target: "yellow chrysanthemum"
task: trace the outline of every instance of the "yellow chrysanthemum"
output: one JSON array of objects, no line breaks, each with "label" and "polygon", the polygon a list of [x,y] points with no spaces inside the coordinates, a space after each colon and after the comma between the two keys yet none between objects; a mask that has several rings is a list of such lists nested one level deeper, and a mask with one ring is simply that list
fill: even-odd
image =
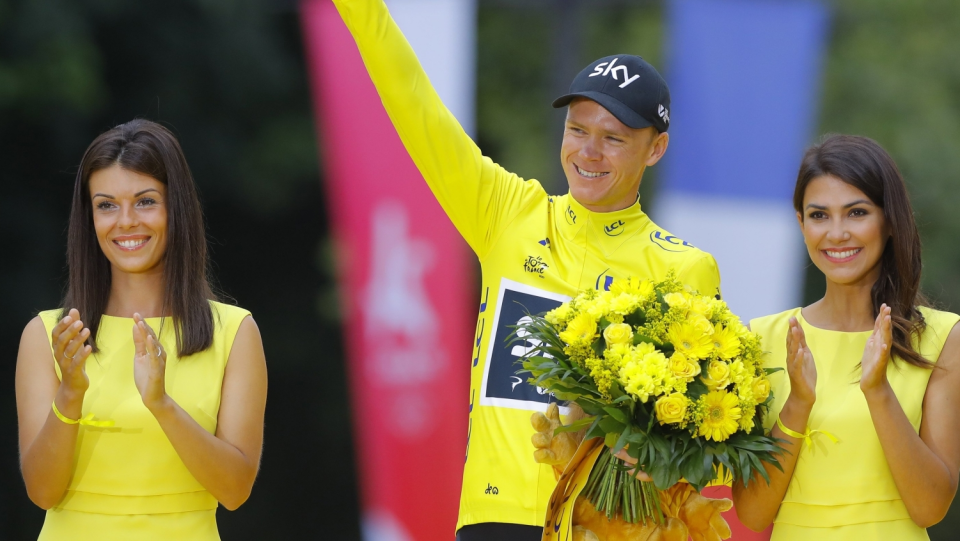
[{"label": "yellow chrysanthemum", "polygon": [[588,343],[593,341],[597,333],[597,324],[596,320],[587,314],[581,313],[572,319],[568,324],[565,330],[559,333],[559,337],[567,344],[572,344]]},{"label": "yellow chrysanthemum", "polygon": [[706,334],[693,324],[686,321],[684,322],[671,324],[668,331],[668,339],[677,351],[684,354],[688,359],[697,360],[703,359],[709,356],[713,346],[710,338],[710,334]]},{"label": "yellow chrysanthemum", "polygon": [[633,349],[630,355],[625,355],[618,375],[625,391],[646,403],[651,396],[657,396],[664,393],[668,387],[672,387],[675,379],[669,369],[666,357],[651,344],[643,343]]},{"label": "yellow chrysanthemum", "polygon": [[561,325],[569,320],[573,314],[573,310],[569,303],[565,303],[554,309],[548,312],[544,317],[547,321],[555,326]]},{"label": "yellow chrysanthemum", "polygon": [[625,316],[631,313],[638,308],[642,300],[640,296],[628,293],[620,293],[612,298],[609,303],[610,312]]},{"label": "yellow chrysanthemum", "polygon": [[636,277],[630,277],[623,279],[618,279],[614,281],[610,288],[610,292],[616,295],[625,293],[643,298],[650,296],[654,290],[654,286],[650,281]]},{"label": "yellow chrysanthemum", "polygon": [[741,416],[741,410],[738,405],[737,396],[722,390],[711,392],[701,397],[702,416],[699,428],[699,435],[704,436],[709,440],[721,442],[727,439],[738,430]]},{"label": "yellow chrysanthemum", "polygon": [[711,338],[714,350],[719,357],[723,359],[728,360],[735,358],[741,351],[741,346],[739,338],[734,330],[728,327],[722,328],[718,326],[715,330]]},{"label": "yellow chrysanthemum", "polygon": [[742,414],[738,424],[743,431],[748,432],[754,428],[755,424],[755,408],[751,407],[750,409],[742,408]]}]

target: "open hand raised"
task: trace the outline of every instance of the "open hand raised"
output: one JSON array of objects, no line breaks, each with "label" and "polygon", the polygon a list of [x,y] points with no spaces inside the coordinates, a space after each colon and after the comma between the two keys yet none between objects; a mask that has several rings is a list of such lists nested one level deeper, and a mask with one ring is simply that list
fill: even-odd
[{"label": "open hand raised", "polygon": [[802,328],[797,319],[794,317],[789,320],[789,329],[786,342],[787,356],[787,370],[791,386],[790,395],[802,403],[812,407],[816,399],[816,393],[817,371],[813,356],[805,341],[805,335]]},{"label": "open hand raised", "polygon": [[165,389],[165,373],[166,353],[161,346],[153,330],[139,314],[134,314],[133,337],[135,346],[134,369],[134,379],[145,406],[151,410],[163,404],[167,396]]},{"label": "open hand raised", "polygon": [[85,362],[92,350],[91,345],[83,345],[90,336],[91,332],[82,322],[78,310],[72,309],[54,328],[51,333],[54,357],[60,369],[61,375],[61,386],[73,393],[85,393],[89,385],[89,380],[85,372]]},{"label": "open hand raised", "polygon": [[861,362],[862,374],[860,385],[861,390],[865,392],[879,388],[886,382],[886,372],[892,345],[892,323],[891,310],[886,304],[882,304],[878,315],[876,319],[873,331],[866,344]]},{"label": "open hand raised", "polygon": [[544,414],[536,411],[531,418],[531,423],[536,432],[532,437],[532,443],[536,449],[534,453],[534,460],[539,463],[551,465],[558,474],[562,472],[575,453],[578,446],[577,438],[574,433],[566,432],[555,434],[555,430],[562,425],[559,416],[559,410],[556,403],[551,403]]}]

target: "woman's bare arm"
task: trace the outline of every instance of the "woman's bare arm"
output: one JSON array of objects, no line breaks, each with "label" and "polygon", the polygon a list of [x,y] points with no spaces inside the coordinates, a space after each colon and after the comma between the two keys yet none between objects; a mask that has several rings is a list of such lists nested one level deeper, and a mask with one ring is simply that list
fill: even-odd
[{"label": "woman's bare arm", "polygon": [[[229,511],[238,508],[249,497],[258,471],[262,447],[267,384],[266,364],[259,330],[252,318],[247,316],[241,324],[235,338],[225,370],[216,435],[208,433],[164,391],[162,377],[158,382],[150,378],[162,373],[162,363],[153,356],[141,357],[141,343],[145,343],[144,354],[156,350],[156,340],[150,328],[143,322],[142,335],[138,337],[135,326],[134,335],[138,350],[138,362],[144,362],[138,384],[146,406],[153,413],[167,437],[191,474]],[[142,323],[138,317],[137,328]]]},{"label": "woman's bare arm", "polygon": [[[932,374],[924,397],[922,422],[919,435],[915,432],[885,376],[887,359],[892,341],[888,309],[882,312],[875,333],[879,339],[873,344],[868,344],[863,363],[864,375],[861,383],[879,439],[896,485],[910,516],[918,526],[925,528],[936,524],[946,515],[957,491],[960,468],[960,368],[960,327],[955,326],[948,337]],[[872,353],[878,357],[876,364],[871,364],[869,357]],[[881,355],[884,346],[887,352]]]},{"label": "woman's bare arm", "polygon": [[[15,381],[18,417],[19,443],[21,469],[29,498],[42,509],[52,508],[62,499],[73,473],[75,447],[79,425],[66,423],[57,418],[52,410],[51,403],[55,401],[60,412],[69,419],[80,419],[83,400],[88,384],[83,365],[90,352],[90,346],[82,346],[90,331],[83,326],[75,309],[53,329],[54,345],[53,356],[43,323],[38,316],[29,322],[22,335],[18,355]],[[53,363],[56,357],[64,381],[58,379]]]},{"label": "woman's bare arm", "polygon": [[[783,446],[787,452],[777,458],[783,471],[767,464],[763,464],[770,480],[769,485],[759,474],[755,474],[748,487],[741,482],[733,485],[732,490],[737,516],[745,526],[755,531],[763,531],[774,521],[793,475],[803,440],[787,435],[776,424],[772,431],[772,436],[786,441]],[[806,343],[802,328],[794,317],[790,319],[790,330],[787,335],[787,369],[791,384],[791,392],[778,417],[787,428],[800,433],[805,432],[810,413],[816,399],[815,391],[817,374],[813,357]]]}]

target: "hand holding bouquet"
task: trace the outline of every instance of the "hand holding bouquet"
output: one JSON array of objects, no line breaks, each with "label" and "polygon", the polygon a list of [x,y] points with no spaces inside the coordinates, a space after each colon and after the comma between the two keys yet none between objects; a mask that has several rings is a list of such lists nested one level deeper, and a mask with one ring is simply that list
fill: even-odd
[{"label": "hand holding bouquet", "polygon": [[[664,520],[658,494],[684,478],[697,492],[722,474],[749,483],[756,473],[768,480],[763,462],[779,467],[775,455],[782,452],[777,440],[763,433],[762,414],[773,399],[766,373],[761,367],[760,337],[749,331],[721,300],[695,294],[671,274],[659,283],[633,278],[615,281],[608,292],[589,290],[541,317],[531,315],[531,322],[517,326],[514,336],[540,344],[523,359],[523,371],[531,373],[531,382],[552,392],[558,399],[576,402],[590,417],[555,430],[576,431],[587,428],[586,439],[600,437],[613,452],[599,453],[582,493],[599,512],[631,523]],[[652,484],[640,481],[628,471],[634,468],[613,455],[624,449],[653,479]]]}]

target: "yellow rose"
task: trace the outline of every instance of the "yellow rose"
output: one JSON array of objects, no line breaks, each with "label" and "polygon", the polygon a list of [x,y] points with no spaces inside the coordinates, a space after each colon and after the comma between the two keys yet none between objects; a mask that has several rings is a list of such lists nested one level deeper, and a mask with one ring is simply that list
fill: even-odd
[{"label": "yellow rose", "polygon": [[759,403],[763,403],[769,395],[771,390],[770,381],[766,378],[761,376],[756,378],[753,383],[753,392],[755,400]]},{"label": "yellow rose", "polygon": [[707,297],[697,296],[690,301],[690,311],[708,318],[711,311],[710,298]]},{"label": "yellow rose", "polygon": [[706,336],[711,337],[715,333],[715,329],[712,323],[706,318],[701,315],[695,314],[691,314],[691,316],[688,320],[695,328]]},{"label": "yellow rose", "polygon": [[703,379],[706,384],[711,390],[723,388],[729,385],[731,374],[729,365],[725,361],[715,359],[708,364],[705,377]]},{"label": "yellow rose", "polygon": [[669,423],[679,423],[683,421],[686,415],[688,404],[688,399],[682,393],[674,393],[660,398],[655,402],[655,413],[661,425]]},{"label": "yellow rose", "polygon": [[669,367],[671,371],[676,377],[684,379],[686,381],[691,381],[693,377],[699,375],[701,371],[700,364],[694,361],[690,361],[686,356],[676,351],[671,357],[669,363]]},{"label": "yellow rose", "polygon": [[682,293],[678,293],[667,293],[664,297],[665,302],[672,308],[684,310],[688,309],[690,305],[689,300],[689,296]]},{"label": "yellow rose", "polygon": [[618,324],[611,324],[606,327],[603,332],[604,338],[608,344],[621,344],[630,342],[633,337],[633,332],[631,327],[629,324],[622,323]]}]

